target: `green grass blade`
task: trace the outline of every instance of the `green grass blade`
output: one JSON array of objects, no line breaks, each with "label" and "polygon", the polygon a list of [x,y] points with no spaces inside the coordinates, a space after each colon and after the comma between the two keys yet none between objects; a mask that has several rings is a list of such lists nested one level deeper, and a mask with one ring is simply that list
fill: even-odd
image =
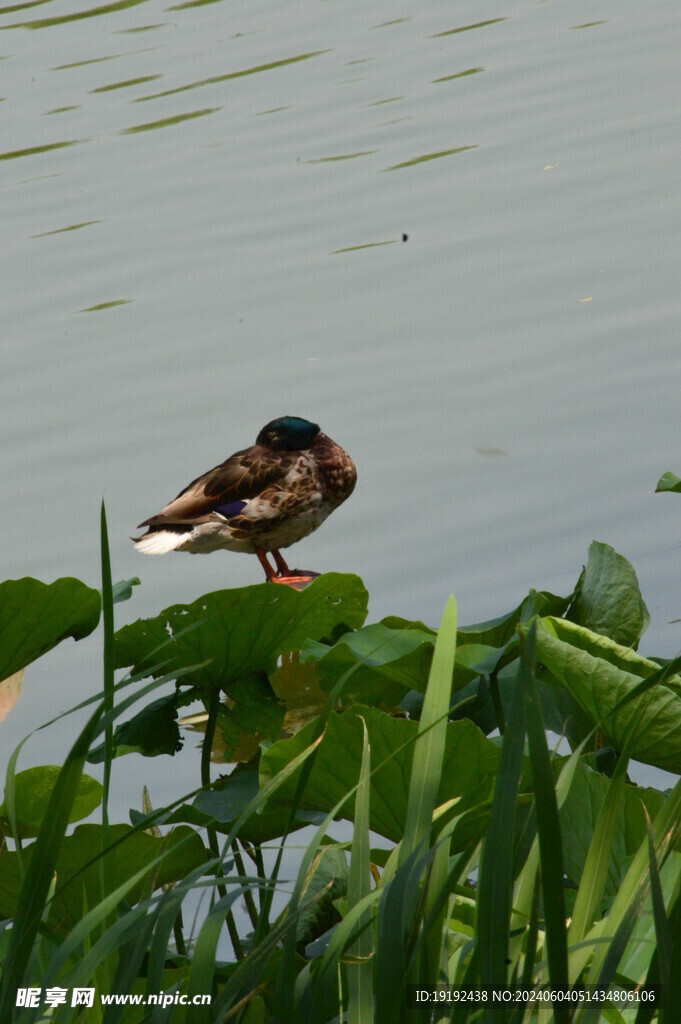
[{"label": "green grass blade", "polygon": [[666,994],[666,1009],[659,1019],[666,1024],[670,1024],[681,1019],[681,895],[677,895],[673,908],[669,916],[669,923],[672,941],[669,976]]},{"label": "green grass blade", "polygon": [[[101,930],[101,926],[135,886],[149,876],[167,854],[163,853],[123,883],[90,910],[71,930],[66,938],[55,952],[42,980],[45,988],[55,984],[69,960],[77,957],[81,948],[88,940],[92,933]],[[135,931],[143,926],[147,915],[152,914],[156,917],[164,895],[159,893],[130,908],[105,929],[69,974],[69,983],[75,987],[87,984],[89,979],[94,977],[100,965],[128,941]],[[215,888],[216,883],[214,878],[198,880],[195,876],[192,888]],[[208,871],[217,866],[213,860],[202,866],[202,870]]]},{"label": "green grass blade", "polygon": [[[323,737],[318,737],[295,757],[259,790],[235,820],[231,830],[223,844],[223,850],[228,852],[232,843],[238,838],[240,827],[253,815],[266,805],[268,801],[287,779],[299,769],[316,751]],[[219,819],[215,818],[215,825],[220,824]],[[342,806],[343,800],[338,806]],[[336,809],[331,813],[337,813]],[[348,793],[346,797],[352,795]]]},{"label": "green grass blade", "polygon": [[[624,741],[589,848],[576,898],[568,935],[568,944],[573,947],[581,943],[593,923],[603,898],[616,830],[616,825],[624,794],[624,788],[631,749],[636,738],[636,719],[632,719],[626,731]],[[662,679],[669,671],[670,665],[661,670]],[[653,699],[654,689],[649,691],[649,700]]]},{"label": "green grass blade", "polygon": [[446,981],[447,971],[445,919],[449,895],[449,869],[451,840],[448,835],[438,840],[427,878],[421,932],[417,939],[417,947],[419,954],[417,984],[431,985],[441,981]]},{"label": "green grass blade", "polygon": [[420,844],[428,842],[441,774],[447,728],[447,715],[451,698],[451,691],[456,645],[457,611],[455,599],[451,596],[447,603],[434,649],[430,672],[419,725],[419,730],[414,749],[404,836],[400,850],[400,862],[407,860]]},{"label": "green grass blade", "polygon": [[[650,1024],[658,1011],[653,1001],[648,1002],[641,1002],[638,1006],[634,1024]],[[656,985],[660,983],[659,973],[657,963],[657,950],[653,952],[644,985],[647,986]],[[670,992],[668,985],[667,992],[667,1007],[670,1007]],[[660,1014],[659,1020],[664,1023],[664,1012]],[[678,1014],[672,1019],[678,1019]]]},{"label": "green grass blade", "polygon": [[[103,647],[103,671],[104,717],[108,717],[114,706],[114,602],[110,554],[105,505],[102,499],[100,517],[100,533],[102,592],[102,619],[104,632]],[[102,854],[109,846],[109,800],[113,754],[113,723],[108,722],[105,726],[104,741],[105,753],[103,773],[102,816]],[[103,897],[112,887],[110,860],[102,856],[100,863],[100,890]]]},{"label": "green grass blade", "polygon": [[[303,858],[290,901],[286,910],[286,915],[299,914],[301,897],[306,885],[309,873],[322,841],[331,823],[348,799],[356,793],[359,786],[359,781],[343,797],[329,813],[319,827]],[[295,949],[295,930],[288,933],[285,945],[277,992],[278,1011],[281,1018],[287,1021],[292,1021],[297,1018],[294,1009],[296,985],[293,956]],[[315,1007],[315,1019],[326,1019],[323,1015],[325,1008],[330,1009],[331,1001],[336,997],[332,988],[327,985]]]},{"label": "green grass blade", "polygon": [[602,902],[616,829],[616,825],[622,802],[626,777],[627,758],[620,758],[608,788],[593,835],[584,865],[568,934],[568,942],[571,947],[582,942],[593,922]]},{"label": "green grass blade", "polygon": [[[374,969],[371,959],[360,964],[356,962],[358,945],[368,936],[373,952],[372,921],[373,908],[380,898],[380,890],[374,889],[361,898],[347,913],[335,929],[315,974],[306,985],[296,984],[298,1001],[312,1008],[310,1014],[305,1014],[306,1023],[313,1024],[327,1020],[341,958],[345,957],[347,974],[353,969],[362,968]],[[364,993],[364,1002],[360,1005],[361,1017],[357,1015],[357,1003],[355,1007],[354,1017],[350,1017],[352,1004],[348,1004],[348,1022],[360,1020],[365,1024],[373,1022],[373,983],[371,989]]]},{"label": "green grass blade", "polygon": [[[189,890],[184,885],[175,886],[167,890],[163,895],[157,923],[149,952],[147,972],[147,995],[163,988],[163,972],[176,920],[181,911],[184,898]],[[182,883],[188,882],[186,877]]]},{"label": "green grass blade", "polygon": [[375,989],[376,993],[376,1019],[380,1021],[399,1020],[404,1000],[404,987],[410,963],[410,938],[418,921],[423,877],[432,857],[432,851],[422,844],[420,848],[414,850],[408,859],[400,864],[395,874],[383,889],[378,911]]},{"label": "green grass blade", "polygon": [[[475,1002],[462,1000],[454,1003],[453,1010],[451,1016],[451,1024],[464,1024],[472,1014],[476,1014],[476,1019],[479,1019],[479,1008]],[[477,951],[474,947],[472,954],[460,983],[461,987],[475,989],[478,983],[479,975],[479,965],[478,960]]]},{"label": "green grass blade", "polygon": [[[382,959],[382,967],[390,973],[389,984],[376,984],[377,999],[382,991],[387,994],[391,1004],[402,999],[406,966],[415,936],[416,909],[421,898],[421,879],[432,857],[431,849],[421,855],[417,849],[397,871],[388,888],[390,899],[385,899],[383,913],[379,912],[379,929],[385,938],[384,946],[397,953],[397,958],[387,953]],[[359,780],[329,812],[306,851],[286,914],[298,915],[300,897],[309,869],[327,829],[346,801],[355,794],[359,786]],[[296,1019],[294,994],[308,987],[296,981],[292,962],[288,971],[283,957],[279,973],[278,996],[278,1012],[281,1019],[288,1021]],[[224,1012],[242,996],[248,979],[252,978],[259,949],[248,957],[231,978],[220,1002],[220,1013]],[[333,1008],[320,997],[314,1011],[322,1020],[325,1011],[333,1012]],[[289,930],[286,944],[294,951],[295,933]],[[328,985],[323,994],[325,998],[332,999]],[[440,722],[436,719],[429,729],[437,728]],[[293,761],[284,770],[290,773]],[[382,765],[377,765],[370,774],[376,772]],[[406,935],[408,940],[403,945],[402,937]],[[278,774],[269,784],[277,782]],[[446,721],[447,709],[442,717]],[[321,742],[321,736],[314,744]],[[344,921],[338,927],[343,929]],[[391,912],[386,914],[385,907]]]},{"label": "green grass blade", "polygon": [[[410,959],[410,944],[421,949],[418,977],[423,981],[428,977],[432,983],[437,979],[441,938],[432,925],[429,939],[422,946],[419,940],[419,928],[428,906],[428,896],[421,892],[419,862],[429,847],[445,748],[456,647],[457,615],[456,601],[452,595],[447,602],[435,645],[412,760],[404,837],[400,845],[397,861],[398,871],[391,883],[387,904],[391,905],[402,888],[406,906],[413,906],[413,914],[402,920],[399,931],[389,936],[389,945],[393,944],[397,935],[401,937],[403,948],[396,961],[386,953],[382,954],[378,973],[384,978],[399,972],[398,963],[405,965]],[[429,882],[435,882],[430,894],[431,906],[437,901],[438,891],[447,877],[446,851],[443,847],[439,857],[429,867]],[[412,863],[415,854],[414,868],[403,874],[399,868]],[[405,979],[404,975],[396,980],[400,991]],[[386,914],[379,916],[379,920],[386,921]],[[386,969],[386,959],[393,961]],[[393,1003],[395,987],[389,1001]],[[384,936],[388,937],[388,932],[382,928]]]},{"label": "green grass blade", "polygon": [[[284,947],[277,989],[281,1015],[288,1019],[293,1013],[294,999],[296,983],[295,972],[295,934],[289,931]],[[276,862],[270,880],[275,882],[278,875],[286,839],[294,820],[312,769],[315,753],[306,765],[297,784],[295,793],[290,805],[289,820],[282,838]],[[315,747],[321,741],[326,724],[347,681],[363,662],[357,661],[340,678],[329,695],[323,712],[318,721]],[[255,939],[257,944],[268,927],[269,903],[273,891],[271,888],[266,894]],[[289,908],[289,912],[297,913],[301,875],[299,874]],[[335,805],[339,810],[347,798],[356,792],[359,782]],[[446,720],[448,706],[443,715]],[[320,838],[316,838],[314,843],[318,844]],[[322,833],[318,832],[316,836],[320,837]],[[376,650],[383,646],[379,644]]]},{"label": "green grass blade", "polygon": [[[335,930],[310,989],[312,1006],[324,1006],[326,992],[332,991],[342,955],[345,959],[347,972],[354,968],[366,968],[373,970],[372,960],[362,964],[356,964],[356,951],[358,942],[368,937],[374,946],[372,931],[373,909],[381,894],[377,888],[361,898],[346,914]],[[348,1001],[347,1022],[360,1020],[367,1024],[374,1020],[373,981],[371,989],[365,992],[365,1001],[359,1007],[360,1012],[364,1016],[358,1017],[355,1009],[354,1018],[350,1017],[351,1006]],[[317,1020],[327,1020],[322,1013]]]},{"label": "green grass blade", "polygon": [[[627,906],[615,933],[610,941],[603,947],[605,951],[600,972],[596,984],[599,988],[607,989],[614,980],[616,970],[632,934],[642,909],[647,889],[646,883],[642,882],[633,898]],[[590,1004],[581,1018],[583,1024],[598,1024],[601,1011],[597,1004]]]},{"label": "green grass blade", "polygon": [[[614,817],[618,808],[621,790],[620,780],[624,781],[626,767],[637,724],[633,718],[625,735],[623,748],[594,833],[583,871],[569,934],[570,954],[570,974],[574,981],[578,980],[590,959],[592,946],[583,939],[586,929],[592,922],[602,898],[611,850]],[[639,848],[619,889],[617,896],[605,922],[599,922],[592,927],[588,937],[599,942],[589,974],[591,982],[602,969],[606,954],[601,939],[605,927],[612,935],[621,922],[629,901],[634,899],[637,889],[648,870],[649,862],[647,839]],[[616,705],[615,711],[636,696],[641,696],[668,677],[679,665],[678,657],[640,684]],[[656,819],[654,830],[657,846],[662,842],[666,828],[675,828],[673,814],[670,818],[670,805],[679,807],[677,789]]]},{"label": "green grass blade", "polygon": [[[217,945],[227,917],[230,913],[235,902],[243,896],[243,889],[239,887],[218,900],[211,909],[202,926],[196,943],[188,981],[188,996],[190,1001],[194,996],[212,992],[213,988],[216,963]],[[208,1004],[192,1008],[192,1020],[200,1024],[207,1024],[211,1019],[211,1008]]]},{"label": "green grass blade", "polygon": [[[152,914],[148,914],[140,921],[139,926],[132,928],[130,938],[120,951],[116,972],[111,985],[111,991],[117,993],[127,993],[132,991],[135,980],[144,972],[140,969],[148,947],[156,922],[158,914],[158,909]],[[121,1019],[125,1011],[123,1005],[107,1010],[107,1024],[112,1024]]]},{"label": "green grass blade", "polygon": [[[362,899],[370,894],[371,888],[369,817],[370,803],[370,748],[366,724],[363,719],[363,745],[360,775],[355,804],[354,828],[347,896],[348,911],[352,910]],[[370,1024],[373,1020],[373,950],[372,911],[369,907],[360,917],[358,926],[364,929],[348,952],[362,962],[347,965],[348,1001],[347,1016],[348,1024]]]},{"label": "green grass blade", "polygon": [[[164,859],[168,852],[164,852],[157,858],[103,900],[74,927],[67,939],[58,949],[47,972],[48,980],[55,978],[68,958],[91,931],[99,926],[118,905],[132,886],[142,879]],[[310,756],[318,744],[311,744],[288,765],[255,796],[239,816],[225,845],[227,851],[241,824],[266,803],[280,785]],[[109,955],[116,946],[112,945],[117,937],[127,926],[125,919],[110,927],[93,947],[91,952],[80,965],[86,972],[85,977],[91,977],[90,973],[105,955]],[[197,884],[199,876],[222,863],[225,855],[217,861],[212,861],[200,866],[181,883],[175,891],[185,884],[187,891]],[[135,830],[146,827],[163,813],[163,809],[148,816]],[[137,914],[142,904],[127,913]],[[106,852],[110,852],[119,843],[113,843]],[[215,879],[211,879],[209,885],[216,885]]]},{"label": "green grass blade", "polygon": [[527,989],[534,987],[535,977],[535,965],[539,928],[540,896],[540,882],[535,873],[535,886],[529,920],[528,926],[525,933],[525,944],[523,970],[520,982],[522,988]]},{"label": "green grass blade", "polygon": [[[260,910],[258,925],[255,931],[254,943],[257,945],[267,933],[270,927],[269,917],[275,888],[281,865],[287,838],[293,826],[301,800],[315,761],[317,748],[323,737],[327,722],[346,683],[360,666],[359,662],[349,668],[340,678],[329,695],[322,713],[318,720],[313,741],[314,749],[299,778],[293,798],[290,803],[288,821],[280,841],[278,853],[270,878],[272,885],[266,890]],[[293,960],[294,956],[293,939],[285,945],[283,962],[279,979],[279,989],[288,991],[290,1000],[293,996],[294,983]]]},{"label": "green grass blade", "polygon": [[[516,971],[523,948],[524,934],[522,929],[530,925],[535,889],[539,866],[539,855],[538,838],[535,836],[532,846],[518,878],[513,910],[512,929],[515,934],[510,943],[511,972]],[[584,747],[588,740],[588,736],[573,752],[562,766],[556,785],[556,796],[559,809],[563,806],[569,794]]]},{"label": "green grass blade", "polygon": [[644,805],[648,843],[650,882],[655,930],[657,945],[656,949],[661,983],[667,985],[669,981],[672,951],[672,937],[666,913],[650,817]]},{"label": "green grass blade", "polygon": [[628,1020],[624,1017],[614,1005],[603,1006],[602,1014],[603,1020],[608,1024],[629,1024]]},{"label": "green grass blade", "polygon": [[[646,883],[649,871],[648,839],[646,837],[639,846],[619,887],[616,897],[604,922],[598,922],[592,929],[587,938],[599,938],[604,934],[614,935],[624,919],[630,905],[638,900],[640,887]],[[661,864],[665,860],[670,848],[678,835],[681,818],[681,781],[679,781],[655,817],[653,824],[653,833],[656,855]],[[608,947],[599,945],[594,948],[593,958],[589,972],[588,983],[595,983],[602,972]],[[577,955],[582,959],[578,969],[581,972],[589,959],[589,949],[582,949]]]},{"label": "green grass blade", "polygon": [[[559,816],[550,757],[546,739],[540,701],[534,675],[536,624],[532,622],[521,653],[525,694],[525,709],[529,750],[536,803],[543,900],[548,956],[549,977],[553,988],[567,988],[569,984],[565,903],[563,885],[563,860]],[[553,1009],[556,1024],[567,1024],[570,1008],[564,1003],[555,1003]]]},{"label": "green grass blade", "polygon": [[[329,813],[319,827],[304,856],[292,896],[286,911],[287,919],[282,927],[277,927],[268,933],[266,938],[258,943],[257,948],[240,964],[221,993],[219,1003],[220,1013],[227,1012],[244,994],[257,972],[265,951],[272,948],[271,940],[274,935],[287,936],[289,932],[290,919],[297,919],[300,912],[300,899],[307,875],[325,832],[346,801],[356,793],[357,786],[353,786]],[[223,845],[223,851],[228,851],[231,844],[237,837],[242,824],[271,798],[279,787],[316,751],[322,739],[323,733],[263,786],[235,821]],[[286,988],[286,980],[283,975],[284,963],[279,974],[279,989]],[[287,1003],[287,1017],[292,1020],[292,1011]],[[284,999],[292,999],[292,993],[286,990]],[[293,952],[295,955],[295,928],[293,934]],[[274,886],[275,880],[270,877],[269,887]],[[214,1004],[213,1011],[218,1012]]]},{"label": "green grass blade", "polygon": [[4,800],[8,819],[9,820],[16,851],[19,855],[18,861],[22,878],[24,874],[21,853],[22,845],[16,818],[16,791],[15,787],[16,773],[16,768],[20,752],[25,744],[32,734],[28,734],[18,745],[13,752],[9,760],[6,773],[5,790],[5,796]]},{"label": "green grass blade", "polygon": [[[103,648],[104,690],[104,711],[106,715],[114,707],[114,633],[113,592],[110,556],[105,505],[102,500],[100,525],[101,539],[102,602],[103,610],[104,642]],[[113,724],[107,724],[105,730],[105,755],[103,779],[102,819],[103,827],[102,834],[104,847],[108,846],[108,806],[113,755]]]},{"label": "green grass blade", "polygon": [[[297,923],[303,909],[299,904],[294,911],[275,924],[262,942],[250,952],[248,956],[238,964],[237,969],[230,975],[229,980],[212,1002],[213,1020],[218,1021],[231,1020],[235,1015],[235,1006],[243,999],[247,999],[249,994],[260,979],[274,953],[285,939],[291,930],[295,931]],[[324,893],[320,891],[305,906],[309,906],[323,897]],[[291,1021],[295,1018],[293,1014],[285,1017],[280,1013],[274,1019]]]},{"label": "green grass blade", "polygon": [[[503,740],[501,758],[493,796],[491,816],[481,860],[478,888],[476,935],[482,985],[504,986],[507,982],[507,964],[513,892],[513,874],[514,844],[517,798],[524,749],[525,731],[525,690],[530,669],[527,657],[521,657],[508,720]],[[486,1020],[492,1020],[495,1009],[491,1005],[485,1008]]]},{"label": "green grass blade", "polygon": [[0,1020],[11,1019],[17,987],[21,986],[53,878],[56,862],[66,829],[87,754],[103,710],[101,705],[95,711],[80,734],[68,755],[54,786],[38,836],[33,847],[32,857],[23,882],[3,974],[3,984],[0,999]]}]

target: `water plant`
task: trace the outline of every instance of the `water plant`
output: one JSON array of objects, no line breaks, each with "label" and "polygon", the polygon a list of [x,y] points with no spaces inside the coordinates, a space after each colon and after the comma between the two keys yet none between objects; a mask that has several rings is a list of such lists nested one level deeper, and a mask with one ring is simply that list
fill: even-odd
[{"label": "water plant", "polygon": [[[632,759],[681,774],[681,661],[643,657],[637,649],[649,619],[632,566],[609,546],[595,541],[573,592],[564,597],[532,590],[512,611],[492,621],[462,628],[452,597],[438,629],[394,616],[366,625],[368,593],[358,576],[326,573],[301,592],[268,584],[219,592],[114,631],[114,603],[131,597],[134,580],[112,586],[105,517],[102,509],[102,592],[71,579],[47,585],[30,579],[0,583],[0,678],[8,681],[65,637],[82,638],[103,621],[103,685],[78,707],[90,714],[60,765],[18,769],[24,739],[9,759],[0,814],[0,962],[3,970],[0,1021],[246,1022],[413,1021],[678,1021],[681,1017],[681,783],[668,792],[634,785],[627,773]],[[180,712],[198,699],[204,706],[195,790],[160,808],[141,796],[127,823],[109,821],[109,800],[118,756],[173,757],[182,740]],[[302,860],[292,878],[286,853],[305,828]],[[494,990],[533,992],[532,999],[492,1002]],[[333,838],[337,818],[353,822],[352,839]],[[74,990],[94,990],[93,1006],[71,1005]],[[614,989],[618,998],[605,1004],[592,993]],[[102,784],[85,769],[100,763]],[[211,770],[218,750],[226,773]],[[69,713],[56,719],[68,734]]]}]

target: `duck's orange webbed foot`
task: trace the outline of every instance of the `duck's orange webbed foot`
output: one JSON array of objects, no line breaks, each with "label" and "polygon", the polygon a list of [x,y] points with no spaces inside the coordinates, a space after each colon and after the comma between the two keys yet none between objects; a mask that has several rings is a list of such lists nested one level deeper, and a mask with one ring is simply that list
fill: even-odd
[{"label": "duck's orange webbed foot", "polygon": [[316,578],[319,574],[310,570],[290,569],[279,551],[275,549],[272,553],[277,567],[276,571],[272,568],[264,549],[258,549],[256,553],[267,577],[268,582],[283,584],[290,586],[297,590],[301,590]]},{"label": "duck's orange webbed foot", "polygon": [[283,584],[287,585],[297,590],[302,590],[321,574],[308,570],[300,570],[296,569],[290,571],[289,575],[278,575],[273,578],[271,582]]}]

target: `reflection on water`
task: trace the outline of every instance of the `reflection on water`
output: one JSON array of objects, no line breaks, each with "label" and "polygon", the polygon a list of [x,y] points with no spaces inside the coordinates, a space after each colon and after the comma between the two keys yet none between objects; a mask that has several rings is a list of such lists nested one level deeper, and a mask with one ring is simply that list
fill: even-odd
[{"label": "reflection on water", "polygon": [[[260,424],[294,409],[344,438],[359,467],[358,490],[326,529],[304,542],[311,565],[362,574],[372,595],[371,618],[392,613],[437,623],[448,594],[456,591],[463,622],[489,618],[512,608],[531,585],[569,593],[593,538],[610,542],[634,563],[654,619],[642,651],[671,656],[681,643],[678,627],[678,508],[652,494],[661,471],[678,470],[678,239],[681,217],[675,82],[681,18],[670,0],[647,7],[623,0],[607,21],[582,23],[565,5],[503,3],[418,4],[394,17],[394,5],[277,5],[135,0],[84,6],[53,0],[1,8],[3,253],[2,468],[0,559],[4,576],[98,578],[98,503],[106,493],[115,576],[143,576],[133,600],[118,610],[121,622],[215,589],[257,581],[251,561],[223,555],[140,564],[127,538],[144,508],[198,463],[216,464]],[[49,668],[31,668],[13,718],[21,736],[53,711],[75,703],[96,686],[79,644],[59,666],[59,686]],[[57,762],[63,754],[58,737],[45,739],[45,758]]]},{"label": "reflection on water", "polygon": [[159,79],[161,76],[156,73],[151,75],[145,75],[123,81],[116,82],[100,86],[89,91],[93,94],[107,92],[130,87]]},{"label": "reflection on water", "polygon": [[175,125],[196,118],[205,116],[216,112],[222,108],[214,107],[189,112],[133,126],[122,130],[120,134],[131,134],[153,130]]},{"label": "reflection on water", "polygon": [[162,98],[195,89],[218,84],[262,72],[274,70],[319,56],[329,51],[319,51],[300,54],[271,62],[198,80],[172,89],[139,97],[135,102],[143,102]]},{"label": "reflection on water", "polygon": [[496,18],[470,24],[467,24],[453,28],[444,30],[434,33],[433,38],[440,38],[454,35],[476,29],[482,28],[499,23],[507,19],[503,17]]},{"label": "reflection on water", "polygon": [[[35,30],[54,27],[69,23],[115,13],[132,8],[147,2],[147,0],[118,0],[114,2],[62,15],[11,24],[3,27],[10,28],[22,28]],[[5,13],[15,13],[19,10],[41,5],[38,3],[28,3],[5,8]]]},{"label": "reflection on water", "polygon": [[56,142],[10,151],[0,153],[0,160],[8,160],[32,156],[75,145],[86,140],[72,140]]},{"label": "reflection on water", "polygon": [[427,153],[393,165],[384,170],[391,171],[411,167],[421,163],[464,152],[468,150],[477,148],[477,145],[467,145],[432,153]]},{"label": "reflection on water", "polygon": [[110,300],[98,303],[90,307],[86,307],[78,312],[97,312],[115,307],[117,306],[124,305],[133,301],[132,299],[116,299],[114,300]]},{"label": "reflection on water", "polygon": [[[269,681],[252,680],[246,691],[242,690],[236,699],[231,695],[226,696],[220,705],[211,756],[213,763],[246,763],[257,757],[263,744],[292,736],[320,714],[328,696],[320,687],[313,662],[301,663],[299,650],[283,655],[279,666]],[[203,734],[206,728],[207,713],[196,713],[180,718],[179,724],[184,728]],[[253,713],[249,714],[251,698]]]},{"label": "reflection on water", "polygon": [[38,233],[31,236],[33,238],[40,238],[65,232],[78,230],[91,225],[102,223],[98,220],[90,220],[79,223]]},{"label": "reflection on water", "polygon": [[328,694],[320,687],[313,660],[301,663],[300,652],[296,651],[283,656],[281,665],[270,679],[275,695],[286,704],[286,713],[282,727],[282,736],[291,737],[310,721],[319,715],[328,698]]}]

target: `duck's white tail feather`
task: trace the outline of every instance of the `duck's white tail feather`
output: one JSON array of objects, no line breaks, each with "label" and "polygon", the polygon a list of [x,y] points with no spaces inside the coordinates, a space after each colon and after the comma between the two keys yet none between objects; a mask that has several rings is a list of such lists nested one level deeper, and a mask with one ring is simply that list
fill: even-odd
[{"label": "duck's white tail feather", "polygon": [[178,548],[187,541],[187,534],[166,530],[158,530],[150,533],[138,539],[134,539],[137,550],[144,554],[151,555],[161,555]]}]

